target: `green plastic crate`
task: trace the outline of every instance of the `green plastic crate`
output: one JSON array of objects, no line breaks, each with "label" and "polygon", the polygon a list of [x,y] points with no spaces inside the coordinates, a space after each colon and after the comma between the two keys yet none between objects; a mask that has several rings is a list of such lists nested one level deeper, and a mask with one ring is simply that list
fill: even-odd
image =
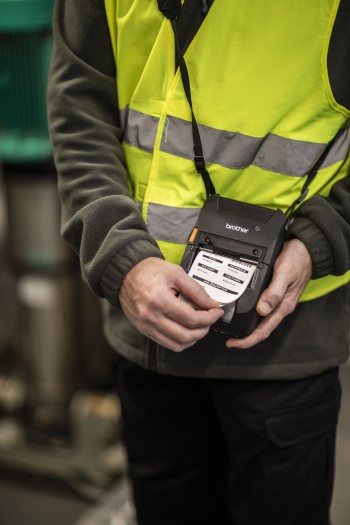
[{"label": "green plastic crate", "polygon": [[54,0],[0,0],[0,162],[35,162],[48,159],[52,156],[52,149],[49,138],[47,126],[46,97],[47,76],[52,47],[51,24],[52,11]]}]

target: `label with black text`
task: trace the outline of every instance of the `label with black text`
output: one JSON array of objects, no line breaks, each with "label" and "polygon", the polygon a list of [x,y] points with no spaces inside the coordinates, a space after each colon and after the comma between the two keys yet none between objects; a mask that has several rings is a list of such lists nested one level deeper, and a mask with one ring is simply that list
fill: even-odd
[{"label": "label with black text", "polygon": [[197,281],[203,286],[210,297],[219,302],[222,306],[235,301],[242,295],[248,286],[251,279],[256,268],[256,265],[247,262],[216,254],[212,254],[201,250],[197,255],[191,267],[188,275]]}]

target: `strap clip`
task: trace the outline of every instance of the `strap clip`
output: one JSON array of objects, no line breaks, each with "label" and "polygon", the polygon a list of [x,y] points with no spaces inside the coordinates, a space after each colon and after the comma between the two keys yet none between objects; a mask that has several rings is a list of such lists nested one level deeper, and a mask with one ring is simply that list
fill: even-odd
[{"label": "strap clip", "polygon": [[195,155],[194,157],[194,161],[196,169],[198,173],[202,173],[207,171],[206,168],[206,164],[204,158],[201,156]]}]

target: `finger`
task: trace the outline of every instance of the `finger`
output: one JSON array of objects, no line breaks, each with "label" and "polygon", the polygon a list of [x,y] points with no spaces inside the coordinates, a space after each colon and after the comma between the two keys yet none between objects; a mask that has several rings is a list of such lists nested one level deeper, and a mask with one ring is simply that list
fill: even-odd
[{"label": "finger", "polygon": [[229,339],[226,343],[227,348],[247,349],[252,347],[268,338],[273,330],[277,327],[284,317],[281,313],[272,312],[274,313],[264,319],[260,322],[255,330],[248,336],[244,338],[233,338]]},{"label": "finger", "polygon": [[[223,310],[218,308],[209,310],[196,310],[188,304],[177,298],[174,299],[172,303],[168,302],[168,309],[158,313],[154,320],[150,319],[153,325],[156,326],[158,331],[169,336],[176,341],[185,344],[192,338],[196,340],[204,336],[207,332],[212,324],[218,320],[223,313]],[[169,308],[170,304],[173,307]]]},{"label": "finger", "polygon": [[255,330],[250,335],[245,338],[237,339],[232,338],[227,341],[226,346],[229,348],[239,348],[244,349],[249,348],[261,342],[269,337],[273,330],[280,324],[282,320],[294,310],[298,299],[298,295],[293,293],[294,294],[287,294],[281,304],[270,314],[262,320],[260,322]]},{"label": "finger", "polygon": [[224,310],[218,307],[202,310],[197,309],[187,302],[178,297],[176,297],[174,301],[168,303],[168,308],[164,311],[164,315],[170,319],[188,328],[193,329],[205,327],[212,325],[224,314]]},{"label": "finger", "polygon": [[189,330],[182,327],[179,330],[179,326],[174,324],[175,325],[163,325],[162,330],[158,330],[156,336],[160,342],[164,339],[165,343],[159,343],[169,348],[176,351],[181,351],[192,346],[197,342],[205,337],[209,331],[209,326],[199,329],[193,330]]},{"label": "finger", "polygon": [[200,309],[207,310],[211,308],[219,307],[219,303],[210,297],[203,286],[194,279],[185,274],[178,281],[178,287],[180,292],[194,304]]},{"label": "finger", "polygon": [[258,314],[264,317],[268,315],[275,309],[280,305],[283,300],[290,285],[290,275],[285,270],[281,269],[274,272],[274,274],[271,282],[267,289],[263,291],[258,302],[256,309]]},{"label": "finger", "polygon": [[161,345],[174,351],[179,352],[194,345],[199,340],[206,336],[209,330],[209,326],[194,330],[190,330],[179,325],[167,319],[163,319],[159,327],[151,327],[147,325],[139,328],[141,332],[145,333],[149,337]]},{"label": "finger", "polygon": [[[208,327],[217,321],[224,313],[223,309],[218,307],[202,310],[194,308],[192,304],[185,301],[176,295],[173,290],[167,288],[162,294],[152,295],[145,305],[139,304],[137,314],[139,318],[148,324],[152,324],[158,326],[162,319],[168,318],[170,320],[189,329],[204,328]],[[214,302],[215,307],[219,303]],[[204,287],[197,285],[202,289]]]},{"label": "finger", "polygon": [[311,276],[312,270],[312,263],[310,255],[303,243],[297,239],[292,239],[286,243],[281,253],[277,259],[274,267],[273,278],[268,288],[263,292],[258,303],[257,308],[259,315],[264,316],[269,315],[280,303],[287,292],[295,288],[297,294],[300,296]]},{"label": "finger", "polygon": [[211,325],[223,314],[223,310],[218,308],[207,311],[202,311],[196,310],[190,305],[176,297],[169,290],[159,298],[153,298],[151,305],[148,303],[147,307],[138,306],[137,313],[132,309],[125,310],[131,320],[137,326],[140,331],[152,339],[169,348],[178,351],[190,346],[206,335]]}]

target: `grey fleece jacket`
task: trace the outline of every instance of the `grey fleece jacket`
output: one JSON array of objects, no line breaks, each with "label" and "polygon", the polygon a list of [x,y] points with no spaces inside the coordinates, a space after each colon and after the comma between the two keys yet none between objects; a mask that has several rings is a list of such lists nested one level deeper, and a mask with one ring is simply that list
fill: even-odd
[{"label": "grey fleece jacket", "polygon": [[[128,188],[127,171],[120,142],[121,136],[115,79],[116,73],[105,13],[103,0],[56,0],[53,21],[54,47],[48,85],[48,105],[50,133],[54,147],[62,207],[62,234],[79,256],[83,278],[93,292],[106,300],[106,334],[111,344],[120,353],[143,366],[153,368],[164,373],[198,376],[254,379],[267,378],[294,378],[318,373],[347,360],[349,344],[350,293],[347,285],[322,298],[298,305],[296,311],[285,319],[268,340],[247,351],[226,350],[224,336],[211,334],[192,348],[178,354],[157,346],[139,333],[124,317],[118,302],[118,292],[125,275],[139,262],[148,257],[163,257],[157,244],[150,235]],[[334,185],[329,198],[313,197],[300,206],[289,233],[305,242],[312,258],[314,279],[330,274],[339,275],[350,269],[350,176]],[[342,54],[350,59],[350,47]]]}]

